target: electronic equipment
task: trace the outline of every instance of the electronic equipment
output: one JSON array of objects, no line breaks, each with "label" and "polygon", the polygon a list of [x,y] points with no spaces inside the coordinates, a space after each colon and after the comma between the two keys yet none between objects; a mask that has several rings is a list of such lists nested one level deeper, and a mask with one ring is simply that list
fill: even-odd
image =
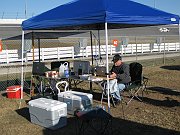
[{"label": "electronic equipment", "polygon": [[73,66],[73,70],[76,76],[77,75],[89,74],[90,67],[90,63],[91,62],[87,61],[76,60],[75,62],[74,60]]},{"label": "electronic equipment", "polygon": [[106,67],[104,66],[96,66],[94,70],[95,70],[96,77],[97,76],[106,77],[107,75],[106,71]]},{"label": "electronic equipment", "polygon": [[60,64],[68,63],[68,67],[70,65],[68,61],[54,61],[52,62],[51,63],[51,70],[59,72],[59,67],[62,65]]},{"label": "electronic equipment", "polygon": [[44,75],[46,71],[50,71],[49,70],[45,65],[45,63],[41,62],[33,62],[32,74],[35,75],[45,76]]}]

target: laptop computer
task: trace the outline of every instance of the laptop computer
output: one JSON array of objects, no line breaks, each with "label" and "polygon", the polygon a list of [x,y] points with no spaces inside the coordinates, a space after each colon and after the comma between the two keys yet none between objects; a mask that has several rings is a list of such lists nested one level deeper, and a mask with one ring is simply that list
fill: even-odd
[{"label": "laptop computer", "polygon": [[96,66],[95,68],[96,76],[105,77],[107,76],[106,71],[106,67],[104,66]]},{"label": "laptop computer", "polygon": [[75,60],[73,64],[73,70],[76,76],[85,74],[89,74],[89,69],[90,71],[89,67],[90,69],[90,62],[88,61]]},{"label": "laptop computer", "polygon": [[60,64],[68,63],[68,67],[70,68],[70,63],[67,61],[55,61],[51,62],[51,70],[54,71],[60,72],[59,71],[59,67],[62,65]]},{"label": "laptop computer", "polygon": [[34,75],[44,76],[44,75],[46,71],[50,71],[45,65],[45,63],[41,62],[33,62],[32,73]]}]

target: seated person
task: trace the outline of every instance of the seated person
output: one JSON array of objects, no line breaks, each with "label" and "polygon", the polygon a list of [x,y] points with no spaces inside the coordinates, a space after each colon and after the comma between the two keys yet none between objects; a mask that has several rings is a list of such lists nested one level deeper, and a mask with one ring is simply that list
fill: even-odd
[{"label": "seated person", "polygon": [[[121,99],[120,94],[123,89],[125,89],[127,83],[128,84],[131,80],[131,79],[129,71],[129,65],[126,64],[122,62],[122,59],[120,55],[118,54],[116,54],[113,58],[114,65],[112,66],[111,71],[110,69],[111,75],[108,77],[113,78],[116,80],[117,78],[117,81],[116,90],[113,90],[113,92],[111,92],[112,95],[116,104],[118,104],[119,103]],[[110,91],[112,91],[111,89],[110,87]]]}]

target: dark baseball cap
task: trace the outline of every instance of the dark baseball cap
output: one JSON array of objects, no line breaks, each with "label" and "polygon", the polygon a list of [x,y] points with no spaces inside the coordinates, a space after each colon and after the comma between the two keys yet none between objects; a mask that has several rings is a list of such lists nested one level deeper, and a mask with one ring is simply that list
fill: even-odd
[{"label": "dark baseball cap", "polygon": [[118,60],[122,60],[122,57],[118,54],[114,55],[112,62],[113,61],[115,64]]}]

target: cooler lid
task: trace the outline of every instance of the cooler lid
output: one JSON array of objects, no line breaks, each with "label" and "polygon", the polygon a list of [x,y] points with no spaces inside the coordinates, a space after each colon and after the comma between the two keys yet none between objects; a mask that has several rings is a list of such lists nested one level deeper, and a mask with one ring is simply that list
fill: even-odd
[{"label": "cooler lid", "polygon": [[67,105],[66,103],[55,100],[44,98],[37,98],[39,99],[32,100],[28,102],[29,105],[33,107],[33,106],[36,107],[44,109],[48,111],[54,111],[68,106]]},{"label": "cooler lid", "polygon": [[15,86],[10,86],[6,88],[6,92],[12,91],[10,92],[14,91],[15,92],[21,89],[21,85],[13,85]]},{"label": "cooler lid", "polygon": [[88,99],[93,97],[93,95],[89,93],[86,93],[74,91],[66,91],[64,92],[60,92],[62,93],[58,94],[58,97],[64,97],[74,99],[75,98],[79,99],[80,98],[84,99]]}]

